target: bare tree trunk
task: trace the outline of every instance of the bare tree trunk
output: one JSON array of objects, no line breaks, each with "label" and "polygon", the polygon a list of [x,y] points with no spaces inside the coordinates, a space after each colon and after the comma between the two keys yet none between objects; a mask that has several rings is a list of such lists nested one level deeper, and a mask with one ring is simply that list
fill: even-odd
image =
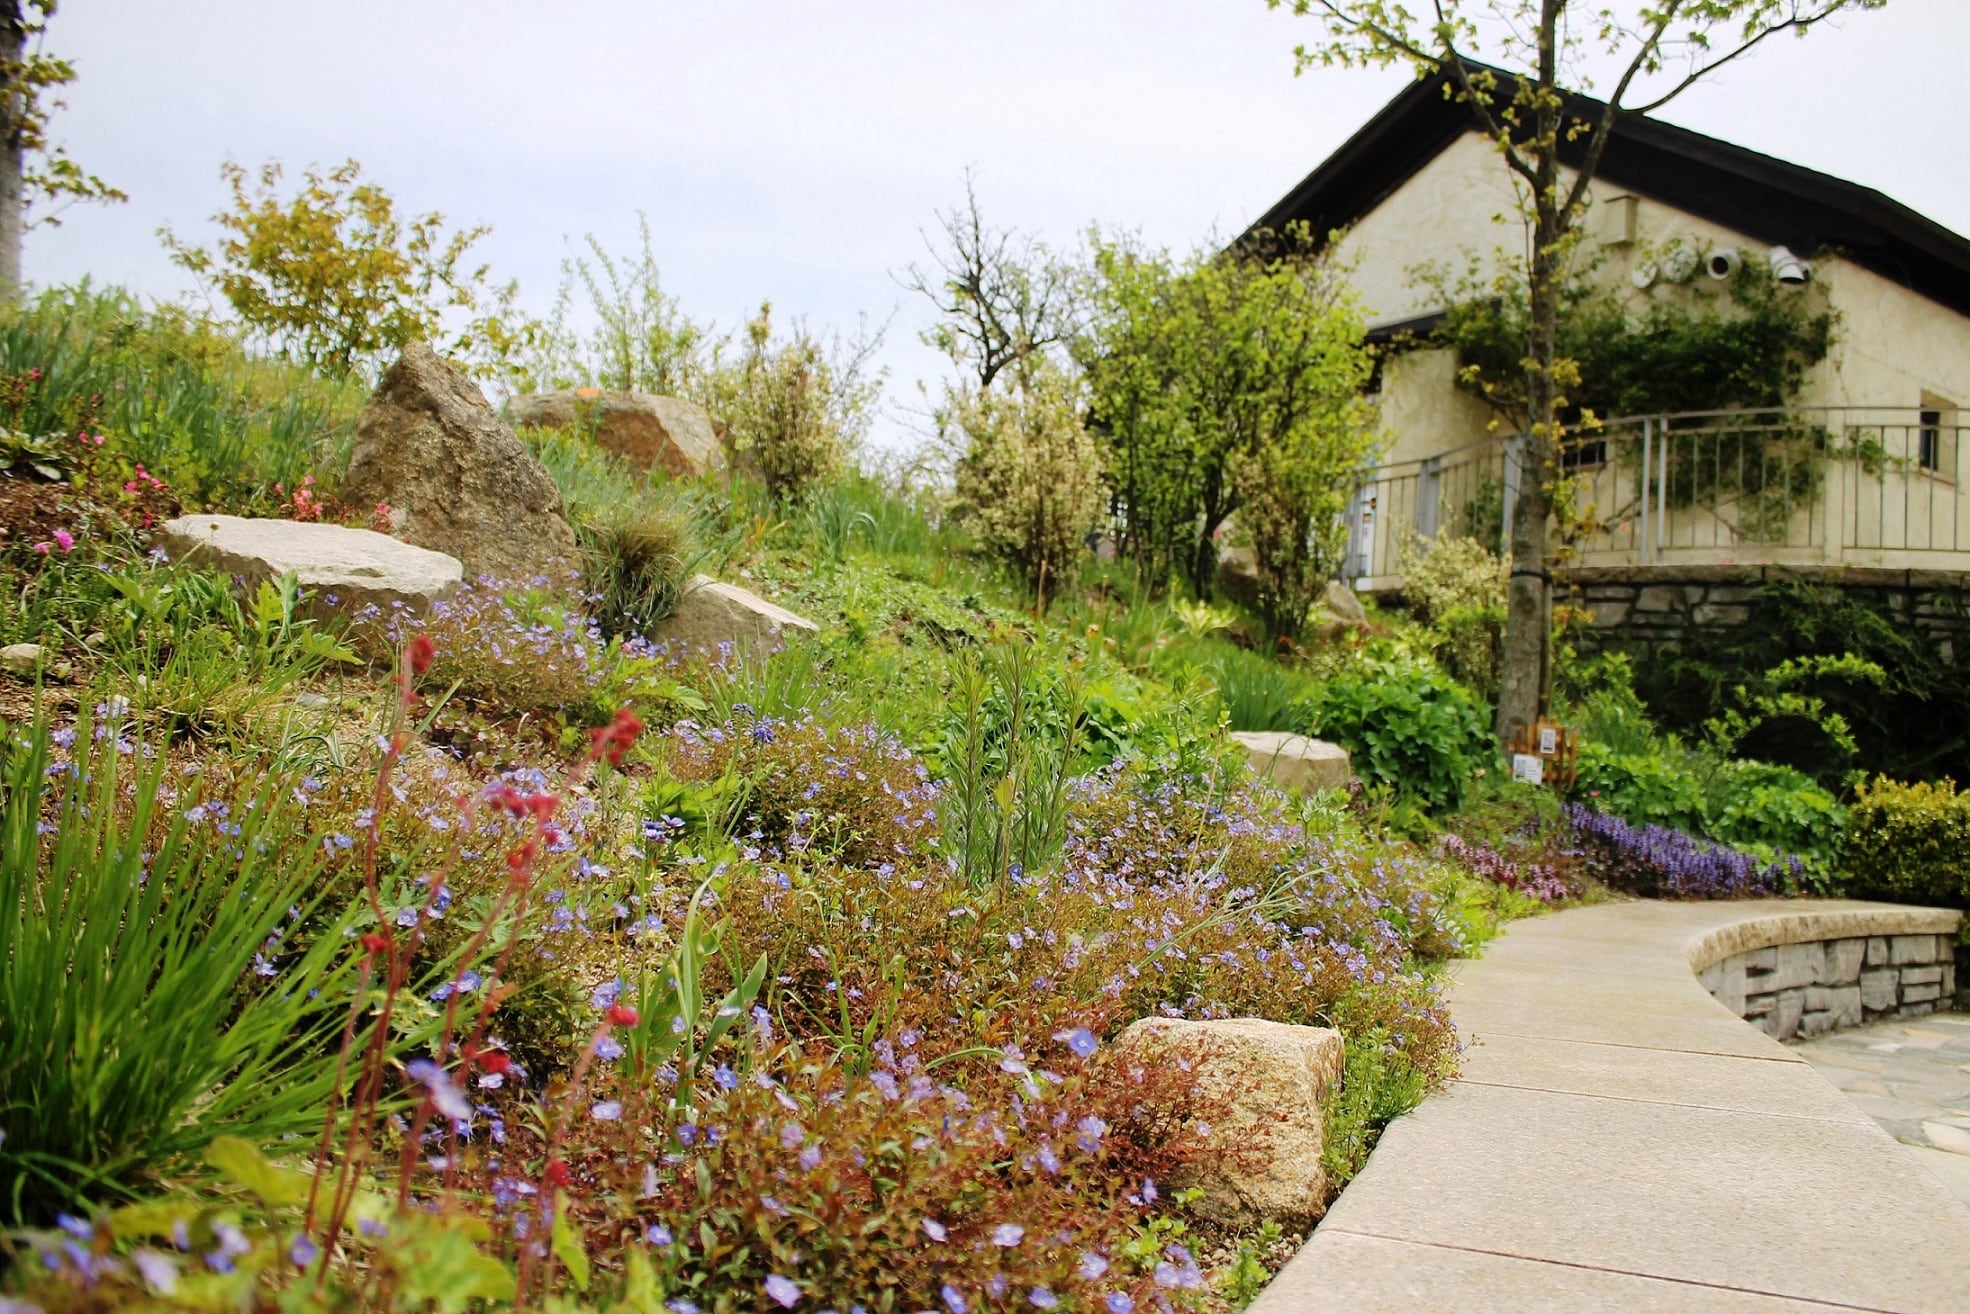
[{"label": "bare tree trunk", "polygon": [[1534,111],[1534,134],[1549,147],[1540,151],[1532,183],[1534,220],[1529,274],[1530,324],[1527,381],[1528,432],[1522,445],[1517,499],[1512,507],[1507,612],[1496,730],[1508,742],[1539,719],[1545,709],[1551,636],[1551,586],[1547,540],[1552,481],[1556,471],[1558,389],[1556,376],[1560,278],[1570,215],[1563,211],[1556,145],[1561,127],[1557,79],[1557,24],[1565,0],[1544,0],[1540,36],[1539,98]]},{"label": "bare tree trunk", "polygon": [[22,277],[22,238],[24,215],[22,125],[22,97],[13,77],[23,59],[26,33],[20,0],[0,0],[0,68],[6,69],[6,86],[0,86],[0,304],[11,304],[19,300]]}]

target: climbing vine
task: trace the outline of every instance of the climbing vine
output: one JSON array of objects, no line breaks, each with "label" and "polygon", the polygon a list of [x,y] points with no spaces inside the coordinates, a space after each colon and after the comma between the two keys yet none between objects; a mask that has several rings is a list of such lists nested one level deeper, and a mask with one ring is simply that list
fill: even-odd
[{"label": "climbing vine", "polygon": [[[1816,287],[1787,287],[1759,262],[1747,262],[1722,284],[1705,278],[1638,289],[1603,275],[1595,263],[1575,272],[1562,288],[1560,417],[1572,436],[1573,461],[1588,466],[1608,456],[1598,426],[1607,417],[1731,410],[1745,413],[1727,423],[1698,418],[1672,422],[1663,474],[1668,505],[1688,506],[1724,495],[1734,500],[1740,534],[1757,539],[1780,529],[1794,507],[1815,498],[1835,439],[1822,427],[1784,414],[1812,367],[1827,358],[1839,321]],[[1443,322],[1422,344],[1454,348],[1458,356],[1460,385],[1498,412],[1502,421],[1518,429],[1526,423],[1525,360],[1530,325],[1523,276],[1514,271],[1485,282],[1468,273],[1454,280],[1439,268],[1420,271],[1419,282],[1440,291],[1448,308]],[[1629,443],[1613,459],[1639,464],[1640,445]]]}]

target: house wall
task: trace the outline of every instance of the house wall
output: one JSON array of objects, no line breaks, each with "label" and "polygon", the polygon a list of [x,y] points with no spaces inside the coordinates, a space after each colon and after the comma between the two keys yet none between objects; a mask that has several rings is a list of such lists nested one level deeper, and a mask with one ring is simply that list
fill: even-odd
[{"label": "house wall", "polygon": [[[1840,318],[1831,355],[1811,371],[1798,401],[1803,405],[1854,408],[1823,417],[1838,442],[1878,444],[1891,459],[1869,470],[1830,468],[1820,494],[1797,507],[1782,545],[1741,540],[1733,507],[1675,509],[1649,536],[1684,560],[1738,561],[1809,560],[1895,568],[1943,564],[1933,553],[1970,558],[1970,452],[1963,451],[1961,423],[1970,419],[1970,319],[1834,254],[1814,261],[1814,281],[1794,294],[1832,308]],[[1417,284],[1415,270],[1428,263],[1483,279],[1520,257],[1525,234],[1511,175],[1485,137],[1473,131],[1452,144],[1357,223],[1337,246],[1372,322],[1407,318],[1441,308],[1442,293]],[[1651,298],[1694,299],[1724,291],[1701,271],[1681,286],[1659,281],[1646,293],[1629,283],[1634,267],[1677,240],[1703,255],[1720,246],[1735,247],[1748,262],[1766,259],[1767,244],[1603,180],[1594,187],[1583,252],[1598,259],[1599,275],[1637,307]],[[1389,359],[1378,399],[1389,443],[1383,463],[1416,462],[1480,441],[1493,431],[1489,408],[1455,387],[1455,356],[1445,349],[1418,349]],[[1642,558],[1632,490],[1595,489],[1594,508],[1615,520],[1615,538],[1585,559],[1610,565]],[[1943,470],[1916,469],[1918,409],[1943,410]],[[1419,514],[1393,485],[1379,499],[1383,533],[1407,529]],[[1633,196],[1633,225],[1615,223],[1618,198]]]},{"label": "house wall", "polygon": [[1484,403],[1456,385],[1457,360],[1455,350],[1447,348],[1422,348],[1395,355],[1384,363],[1381,391],[1376,395],[1381,425],[1390,442],[1381,459],[1384,464],[1423,459],[1448,449],[1482,441],[1491,435],[1494,414]]}]

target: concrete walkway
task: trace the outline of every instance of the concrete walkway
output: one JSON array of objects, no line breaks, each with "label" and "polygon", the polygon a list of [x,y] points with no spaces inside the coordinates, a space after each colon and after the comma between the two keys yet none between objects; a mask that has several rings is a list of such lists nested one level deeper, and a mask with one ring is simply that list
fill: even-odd
[{"label": "concrete walkway", "polygon": [[1317,1311],[1723,1311],[1750,1314],[1842,1308],[1901,1312],[1970,1310],[1970,1209],[1796,1054],[1730,1013],[1696,982],[1691,959],[1700,944],[1707,959],[1772,942],[1773,917],[1807,925],[1798,940],[1895,932],[1897,910],[1830,900],[1755,903],[1614,903],[1521,922],[1455,974],[1450,1007],[1470,1047],[1461,1079],[1395,1124],[1306,1246],[1251,1308],[1253,1314]]}]

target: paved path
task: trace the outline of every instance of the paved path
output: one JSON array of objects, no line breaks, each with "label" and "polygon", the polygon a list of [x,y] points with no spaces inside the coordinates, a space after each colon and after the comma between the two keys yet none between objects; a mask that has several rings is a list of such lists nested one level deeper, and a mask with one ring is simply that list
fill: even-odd
[{"label": "paved path", "polygon": [[1970,1209],[1798,1055],[1732,1015],[1695,981],[1689,955],[1697,940],[1759,917],[1804,916],[1852,928],[1883,913],[1829,900],[1782,903],[1598,905],[1517,923],[1478,960],[1457,967],[1452,1014],[1472,1042],[1460,1081],[1391,1126],[1366,1167],[1251,1314],[1399,1311],[1721,1311],[1744,1314],[1851,1309],[1906,1312],[1970,1310]]},{"label": "paved path", "polygon": [[1946,1013],[1918,1019],[1873,1024],[1795,1044],[1793,1048],[1857,1106],[1873,1118],[1962,1199],[1970,1203],[1970,1013]]}]

